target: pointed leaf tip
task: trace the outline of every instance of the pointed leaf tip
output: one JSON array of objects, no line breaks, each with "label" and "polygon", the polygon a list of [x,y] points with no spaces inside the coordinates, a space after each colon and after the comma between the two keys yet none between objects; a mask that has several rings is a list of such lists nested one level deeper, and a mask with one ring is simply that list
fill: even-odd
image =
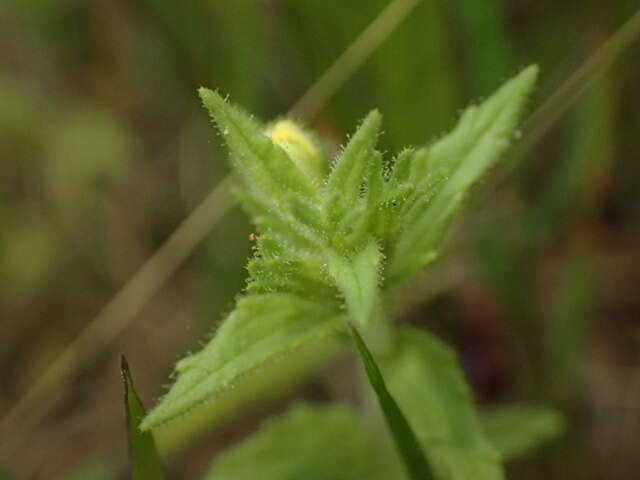
[{"label": "pointed leaf tip", "polygon": [[537,65],[531,65],[506,82],[492,95],[479,105],[470,107],[464,112],[455,128],[448,134],[433,144],[416,152],[411,160],[408,177],[417,184],[416,192],[410,199],[409,206],[398,221],[397,235],[387,274],[388,282],[392,284],[400,282],[423,268],[437,251],[466,192],[502,155],[511,142],[522,112],[536,81],[538,70]]},{"label": "pointed leaf tip", "polygon": [[[353,214],[359,217],[358,209],[363,208],[361,190],[366,178],[370,163],[378,154],[375,149],[381,125],[382,115],[376,110],[372,110],[364,119],[349,140],[343,151],[336,160],[327,181],[326,199],[324,207],[329,224],[333,225],[333,230],[330,234],[340,247],[345,250],[354,245],[347,245],[354,242],[351,234],[354,230]],[[356,233],[355,241],[359,240]]]},{"label": "pointed leaf tip", "polygon": [[437,478],[411,426],[397,402],[387,388],[384,378],[373,356],[353,323],[348,322],[348,326],[365,370],[370,384],[376,395],[398,453],[404,464],[406,472],[411,480],[433,480]]},{"label": "pointed leaf tip", "polygon": [[208,88],[204,87],[200,87],[199,89],[198,87],[198,93],[201,99],[205,104],[208,102],[218,100],[222,100],[222,99],[218,93]]},{"label": "pointed leaf tip", "polygon": [[140,423],[145,414],[145,410],[135,389],[128,363],[124,355],[121,355],[121,372],[124,389],[124,401],[129,449],[132,467],[132,480],[165,480],[164,470],[151,432],[141,432]]}]

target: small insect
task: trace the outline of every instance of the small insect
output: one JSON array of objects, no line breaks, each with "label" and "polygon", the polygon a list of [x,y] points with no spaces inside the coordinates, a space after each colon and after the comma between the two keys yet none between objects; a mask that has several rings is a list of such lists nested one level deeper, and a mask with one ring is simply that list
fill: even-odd
[{"label": "small insect", "polygon": [[250,233],[248,237],[250,241],[256,241],[257,239],[257,235],[254,233]]}]

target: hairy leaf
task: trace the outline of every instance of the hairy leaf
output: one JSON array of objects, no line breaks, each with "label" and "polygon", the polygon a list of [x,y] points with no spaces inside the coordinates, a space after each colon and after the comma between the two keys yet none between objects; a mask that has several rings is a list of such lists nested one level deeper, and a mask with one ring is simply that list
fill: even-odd
[{"label": "hairy leaf", "polygon": [[259,293],[280,292],[291,293],[329,305],[333,304],[338,308],[337,298],[338,291],[325,272],[325,259],[319,254],[311,254],[301,255],[289,248],[285,248],[279,241],[267,234],[258,236],[256,254],[247,267],[251,276],[246,290],[251,293]]},{"label": "hairy leaf", "polygon": [[153,437],[152,433],[140,431],[140,424],[145,414],[145,410],[135,390],[127,361],[123,355],[121,359],[121,371],[124,388],[124,398],[126,417],[129,449],[132,466],[132,480],[162,480],[166,478],[162,464]]},{"label": "hairy leaf", "polygon": [[361,326],[366,325],[371,318],[373,312],[379,301],[379,272],[381,268],[381,254],[375,241],[371,241],[363,250],[349,260],[334,252],[330,252],[328,256],[329,260],[328,266],[329,272],[345,299],[350,317]]},{"label": "hairy leaf", "polygon": [[376,452],[361,421],[349,407],[337,405],[326,407],[300,406],[293,408],[283,416],[268,421],[254,434],[243,442],[220,455],[216,460],[206,480],[360,480],[385,480],[391,478],[402,479],[401,472],[393,472],[389,463]]},{"label": "hairy leaf", "polygon": [[[465,111],[458,124],[452,132],[431,146],[416,151],[413,155],[407,181],[415,187],[415,194],[406,202],[404,215],[397,220],[401,226],[391,256],[388,274],[392,283],[402,280],[419,270],[434,259],[442,239],[466,191],[499,157],[505,150],[513,137],[521,112],[537,78],[537,67],[531,65],[505,84],[492,96],[479,106],[472,106]],[[406,165],[401,165],[402,171],[398,172],[398,182],[407,177]]]},{"label": "hairy leaf", "polygon": [[500,453],[506,459],[518,457],[525,455],[562,434],[564,427],[564,419],[558,411],[552,409],[527,405],[507,405],[509,406],[494,407],[481,413],[480,418],[482,426],[490,442]]},{"label": "hairy leaf", "polygon": [[357,244],[361,239],[367,224],[365,216],[367,207],[362,188],[366,188],[366,179],[372,168],[371,163],[380,161],[379,153],[375,149],[382,118],[378,111],[374,110],[366,117],[353,135],[342,153],[337,159],[328,178],[325,195],[326,197],[324,209],[327,220],[327,227],[334,247],[340,250],[345,251]]},{"label": "hairy leaf", "polygon": [[[205,106],[216,123],[229,148],[234,168],[243,180],[242,199],[254,215],[265,217],[269,221],[273,217],[272,228],[285,237],[290,229],[294,229],[312,244],[318,236],[315,231],[319,226],[315,221],[316,215],[308,216],[300,213],[303,205],[307,213],[312,212],[319,204],[318,189],[311,179],[303,172],[281,147],[277,145],[263,132],[263,128],[241,109],[228,103],[215,92],[201,87],[199,92]],[[258,221],[258,226],[263,227],[265,222]]]},{"label": "hairy leaf", "polygon": [[494,480],[503,478],[499,456],[486,439],[475,414],[472,398],[453,351],[431,335],[423,331],[403,329],[399,333],[395,349],[389,357],[380,359],[383,374],[390,392],[398,403],[419,440],[438,478],[457,480]]},{"label": "hairy leaf", "polygon": [[369,382],[375,392],[393,438],[397,450],[404,463],[407,472],[412,480],[427,480],[436,478],[412,429],[398,405],[387,389],[385,382],[373,356],[355,327],[350,327],[351,331],[366,372]]},{"label": "hairy leaf", "polygon": [[331,304],[325,305],[286,293],[252,294],[238,301],[236,308],[224,322],[206,347],[197,353],[183,358],[176,366],[177,378],[171,389],[145,419],[141,427],[145,430],[158,425],[186,412],[193,407],[232,386],[238,378],[252,372],[267,362],[272,361],[306,343],[329,334],[343,324],[343,314]]}]

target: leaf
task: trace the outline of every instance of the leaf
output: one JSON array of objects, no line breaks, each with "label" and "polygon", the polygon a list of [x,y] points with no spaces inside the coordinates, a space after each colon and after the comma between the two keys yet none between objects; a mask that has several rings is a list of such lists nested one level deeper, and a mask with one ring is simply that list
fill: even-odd
[{"label": "leaf", "polygon": [[269,198],[258,192],[251,192],[245,189],[235,188],[233,193],[239,200],[243,207],[250,215],[259,232],[265,233],[275,238],[281,243],[285,244],[299,251],[314,251],[320,246],[318,241],[320,237],[318,233],[299,222],[289,213],[280,206],[274,206]]},{"label": "leaf", "polygon": [[147,430],[186,412],[192,408],[231,387],[238,378],[254,371],[263,364],[277,359],[297,348],[316,339],[330,334],[343,324],[344,316],[334,304],[325,304],[307,300],[295,295],[284,293],[250,294],[239,300],[234,311],[227,318],[211,340],[200,352],[183,358],[176,366],[177,378],[170,390],[142,422],[141,429]]},{"label": "leaf", "polygon": [[[254,216],[274,219],[272,228],[284,237],[292,228],[312,245],[317,243],[318,236],[315,230],[320,227],[315,223],[314,216],[300,215],[301,205],[306,212],[318,210],[319,202],[318,189],[311,179],[302,171],[281,147],[277,145],[263,132],[263,128],[247,114],[239,108],[228,103],[217,93],[202,87],[199,91],[204,105],[209,111],[221,134],[225,139],[231,153],[233,167],[243,180],[244,187],[240,192],[244,203]],[[262,227],[265,222],[257,221],[258,226]]]},{"label": "leaf", "polygon": [[340,335],[317,339],[295,353],[295,361],[281,361],[268,364],[260,369],[259,375],[249,375],[238,380],[233,389],[228,390],[222,395],[216,397],[214,402],[203,403],[193,409],[178,422],[170,422],[155,430],[154,435],[161,454],[173,457],[200,440],[202,436],[207,434],[219,427],[231,425],[252,413],[261,412],[276,408],[293,395],[312,378],[316,377],[334,363],[337,357],[342,357],[348,344]]},{"label": "leaf", "polygon": [[224,452],[216,459],[210,472],[205,476],[205,480],[359,480],[386,480],[390,478],[403,478],[392,471],[389,463],[377,453],[363,424],[352,409],[343,405],[323,406],[306,406],[298,405],[282,416],[266,421],[257,432],[238,445]]},{"label": "leaf", "polygon": [[345,208],[352,206],[360,195],[360,188],[369,164],[370,158],[374,153],[381,124],[382,116],[377,110],[373,110],[367,115],[349,141],[343,152],[337,159],[329,176],[327,184],[327,190],[330,195],[334,194],[344,199]]},{"label": "leaf", "polygon": [[366,211],[366,202],[363,198],[363,192],[368,174],[372,168],[371,163],[380,161],[380,155],[375,149],[382,118],[379,112],[375,110],[370,112],[353,135],[342,153],[336,161],[328,178],[325,195],[326,199],[324,210],[327,217],[327,228],[332,235],[333,246],[343,252],[354,246],[362,238],[363,228],[367,226]]},{"label": "leaf", "polygon": [[338,291],[326,274],[325,260],[322,256],[309,254],[301,255],[289,248],[285,248],[280,242],[268,234],[257,237],[257,244],[256,255],[249,261],[248,270],[251,276],[246,290],[251,293],[260,293],[281,292],[297,294],[308,299],[313,299],[326,304],[335,304],[336,308],[340,308],[336,300]]},{"label": "leaf", "polygon": [[379,284],[379,272],[382,268],[381,264],[382,258],[381,253],[375,241],[371,241],[368,245],[354,257],[349,260],[334,252],[330,252],[328,266],[330,274],[345,299],[350,317],[360,326],[367,325],[380,299]]},{"label": "leaf", "polygon": [[396,400],[406,417],[436,473],[436,477],[454,480],[495,480],[504,478],[499,456],[486,439],[475,413],[471,394],[452,350],[427,332],[409,329],[400,329],[394,350],[389,356],[380,358],[381,368],[390,393]]},{"label": "leaf", "polygon": [[494,407],[481,413],[480,418],[483,429],[491,443],[505,459],[520,457],[529,453],[562,434],[565,428],[563,416],[557,410],[526,405],[510,405],[499,407]]},{"label": "leaf", "polygon": [[161,480],[165,478],[163,467],[151,432],[144,432],[140,430],[140,424],[145,414],[145,410],[135,390],[133,382],[127,362],[123,354],[121,360],[121,370],[124,387],[124,399],[126,415],[129,449],[132,466],[132,480]]},{"label": "leaf", "polygon": [[350,329],[366,372],[370,384],[374,390],[392,436],[397,450],[404,463],[407,472],[412,479],[417,480],[435,479],[435,476],[412,429],[399,406],[387,389],[384,379],[377,365],[373,356],[368,349],[364,341],[354,326],[350,325]]},{"label": "leaf", "polygon": [[431,146],[416,151],[413,156],[409,181],[417,187],[414,195],[406,202],[404,215],[398,220],[400,227],[398,237],[390,242],[394,247],[391,257],[388,274],[390,283],[396,283],[417,272],[435,258],[442,239],[467,190],[498,158],[507,148],[516,128],[518,119],[537,77],[537,66],[530,66],[506,83],[492,96],[481,105],[469,107],[462,116],[458,124],[452,132]]}]

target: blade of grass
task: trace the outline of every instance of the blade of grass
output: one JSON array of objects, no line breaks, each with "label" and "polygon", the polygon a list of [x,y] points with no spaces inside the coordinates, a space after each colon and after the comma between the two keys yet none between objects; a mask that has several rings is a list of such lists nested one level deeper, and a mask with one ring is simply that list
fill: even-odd
[{"label": "blade of grass", "polygon": [[620,56],[629,47],[640,37],[640,9],[631,17],[593,53],[584,62],[550,97],[527,119],[523,129],[527,134],[513,154],[514,158],[518,158],[531,149],[562,116],[584,93]]},{"label": "blade of grass", "polygon": [[381,408],[399,454],[410,477],[414,480],[435,480],[436,478],[412,429],[398,405],[388,390],[383,377],[371,353],[354,325],[349,323],[350,330],[366,372],[369,382],[376,394]]},{"label": "blade of grass", "polygon": [[388,5],[351,44],[292,107],[290,113],[310,120],[318,113],[328,100],[363,64],[409,14],[416,7],[420,0],[395,0]]},{"label": "blade of grass", "polygon": [[121,371],[124,390],[124,403],[126,415],[128,442],[132,468],[132,480],[162,480],[166,478],[162,464],[151,432],[142,432],[139,427],[142,419],[145,415],[145,410],[135,389],[128,364],[124,355],[121,355]]}]

